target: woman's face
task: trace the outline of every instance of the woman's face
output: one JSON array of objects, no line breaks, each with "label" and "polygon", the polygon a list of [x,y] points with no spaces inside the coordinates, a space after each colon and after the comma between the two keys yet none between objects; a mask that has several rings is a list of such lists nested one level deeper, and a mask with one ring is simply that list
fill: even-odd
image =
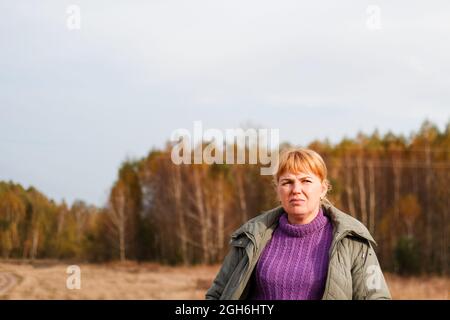
[{"label": "woman's face", "polygon": [[312,173],[300,173],[296,174],[288,172],[281,175],[278,181],[277,190],[278,195],[281,202],[282,206],[288,215],[289,222],[293,224],[303,224],[311,222],[315,217],[319,209],[321,197],[325,196],[327,189],[326,185],[321,181],[319,177]]}]

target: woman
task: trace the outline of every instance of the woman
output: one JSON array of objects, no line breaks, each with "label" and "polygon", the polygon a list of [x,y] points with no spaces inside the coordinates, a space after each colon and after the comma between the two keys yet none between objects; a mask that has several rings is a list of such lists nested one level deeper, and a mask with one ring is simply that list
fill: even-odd
[{"label": "woman", "polygon": [[264,213],[250,220],[233,233],[231,237],[231,248],[211,287],[206,294],[206,299],[262,299],[266,300],[301,299],[391,299],[390,293],[382,273],[373,246],[377,244],[364,225],[351,216],[342,212],[329,203],[325,198],[329,187],[326,166],[320,154],[308,149],[291,149],[281,154],[277,171],[274,178],[281,206]]}]

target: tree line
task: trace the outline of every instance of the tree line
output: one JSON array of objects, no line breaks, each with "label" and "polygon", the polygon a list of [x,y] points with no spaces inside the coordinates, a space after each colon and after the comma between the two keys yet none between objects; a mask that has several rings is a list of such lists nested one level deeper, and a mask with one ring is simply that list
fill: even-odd
[{"label": "tree line", "polygon": [[[96,207],[79,200],[70,205],[53,201],[33,187],[26,189],[12,182],[0,182],[0,255],[4,258],[35,259],[42,258],[73,259],[97,262],[115,260],[153,261],[168,264],[220,263],[227,251],[230,233],[244,222],[264,211],[279,205],[271,176],[261,175],[259,165],[204,164],[174,165],[171,160],[171,146],[169,142],[164,149],[151,151],[142,159],[125,161],[121,166],[116,180],[111,188],[108,202],[102,207]],[[335,144],[326,141],[314,141],[307,146],[319,152],[326,162],[332,187],[329,199],[335,206],[354,216],[365,224],[378,242],[377,253],[384,269],[401,273],[431,273],[448,274],[449,267],[450,195],[448,185],[450,181],[450,122],[442,131],[433,123],[425,121],[418,130],[407,137],[390,132],[382,136],[376,131],[371,134],[358,133],[355,138],[345,138]],[[283,142],[281,149],[292,145]]]}]

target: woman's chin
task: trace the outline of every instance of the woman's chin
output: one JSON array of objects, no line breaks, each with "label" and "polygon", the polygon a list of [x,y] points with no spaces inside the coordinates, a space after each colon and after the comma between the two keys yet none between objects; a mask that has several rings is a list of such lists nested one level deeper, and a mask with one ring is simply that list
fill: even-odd
[{"label": "woman's chin", "polygon": [[288,213],[296,217],[302,218],[307,216],[308,212],[307,208],[306,208],[302,206],[290,206]]},{"label": "woman's chin", "polygon": [[290,209],[290,210],[298,212],[303,212],[307,210],[307,206],[305,202],[290,202],[288,205],[288,206]]}]

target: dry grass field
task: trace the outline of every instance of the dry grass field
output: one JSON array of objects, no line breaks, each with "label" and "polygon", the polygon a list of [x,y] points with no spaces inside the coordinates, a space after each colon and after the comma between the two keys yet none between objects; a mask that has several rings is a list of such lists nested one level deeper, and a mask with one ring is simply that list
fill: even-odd
[{"label": "dry grass field", "polygon": [[[203,299],[205,292],[219,268],[219,265],[186,267],[179,266],[173,267],[149,263],[138,264],[133,262],[125,263],[95,264],[79,264],[81,271],[81,289],[68,290],[66,286],[66,280],[68,276],[66,270],[69,264],[56,261],[37,261],[33,263],[17,261],[10,261],[0,260],[0,299],[176,299]],[[449,299],[450,279],[441,277],[420,277],[404,278],[390,274],[386,274],[386,279],[390,287],[394,299]]]}]

